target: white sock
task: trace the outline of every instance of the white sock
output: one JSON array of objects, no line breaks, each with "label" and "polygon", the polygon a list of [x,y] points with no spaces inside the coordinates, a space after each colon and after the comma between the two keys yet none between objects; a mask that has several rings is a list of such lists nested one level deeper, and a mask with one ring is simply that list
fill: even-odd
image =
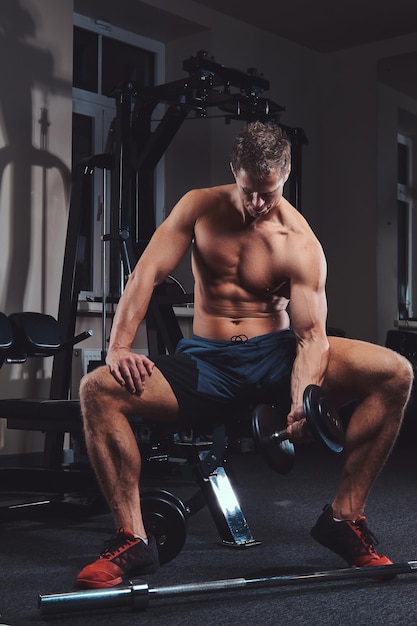
[{"label": "white sock", "polygon": [[134,535],[135,538],[139,539],[145,543],[145,545],[149,545],[149,543],[148,539],[146,539],[139,535],[135,534]]}]

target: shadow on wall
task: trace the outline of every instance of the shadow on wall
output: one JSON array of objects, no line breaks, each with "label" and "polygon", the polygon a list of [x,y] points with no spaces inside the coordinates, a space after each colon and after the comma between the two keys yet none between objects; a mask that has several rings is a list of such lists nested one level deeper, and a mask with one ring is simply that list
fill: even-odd
[{"label": "shadow on wall", "polygon": [[[20,0],[2,0],[0,19],[0,56],[2,60],[0,88],[0,116],[4,145],[0,149],[0,194],[3,190],[5,169],[10,166],[10,192],[7,200],[0,208],[1,212],[9,212],[9,247],[5,282],[2,286],[3,294],[1,300],[8,313],[23,310],[23,302],[28,279],[34,221],[41,225],[42,238],[39,249],[42,250],[41,268],[42,284],[46,279],[45,237],[48,211],[46,177],[47,170],[55,168],[62,178],[65,198],[67,207],[70,185],[70,171],[60,158],[48,152],[48,134],[49,128],[47,98],[48,93],[68,93],[72,86],[67,82],[54,77],[54,60],[50,51],[42,49],[29,43],[36,39],[36,15],[22,6]],[[32,171],[34,167],[42,168],[42,196],[33,208],[32,181]],[[44,103],[39,112],[33,110],[34,89],[39,89]],[[42,291],[40,301],[43,306],[45,283],[38,287]],[[39,147],[33,146],[33,139],[39,133]],[[39,124],[37,129],[34,120]]]}]

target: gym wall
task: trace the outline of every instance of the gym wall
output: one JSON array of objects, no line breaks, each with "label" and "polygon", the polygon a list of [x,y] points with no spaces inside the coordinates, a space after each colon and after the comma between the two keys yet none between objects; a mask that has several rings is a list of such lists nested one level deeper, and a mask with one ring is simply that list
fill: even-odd
[{"label": "gym wall", "polygon": [[[72,89],[72,0],[3,0],[1,10],[0,46],[2,45],[2,77],[0,88],[0,309],[8,314],[16,311],[31,310],[57,314],[68,209],[68,199],[70,186]],[[51,365],[50,360],[22,366],[4,366],[0,371],[0,392],[2,396],[17,397],[47,393]],[[29,450],[42,444],[42,435],[5,431],[1,421],[0,453]]]}]

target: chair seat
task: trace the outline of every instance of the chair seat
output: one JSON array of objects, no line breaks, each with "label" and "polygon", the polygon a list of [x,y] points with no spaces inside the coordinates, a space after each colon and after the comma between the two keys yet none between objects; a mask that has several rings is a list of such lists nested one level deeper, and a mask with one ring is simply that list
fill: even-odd
[{"label": "chair seat", "polygon": [[79,400],[23,399],[0,399],[0,417],[4,417],[7,421],[8,429],[31,430],[44,432],[48,431],[63,432],[82,432],[82,420]]}]

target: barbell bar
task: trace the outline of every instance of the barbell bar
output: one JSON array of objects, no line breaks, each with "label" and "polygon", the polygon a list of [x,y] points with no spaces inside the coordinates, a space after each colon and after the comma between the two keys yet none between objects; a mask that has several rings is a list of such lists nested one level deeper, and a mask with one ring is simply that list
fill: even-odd
[{"label": "barbell bar", "polygon": [[110,609],[144,610],[155,601],[167,598],[263,588],[272,588],[282,586],[371,578],[377,580],[389,579],[402,574],[417,574],[417,560],[408,562],[377,566],[355,567],[298,574],[248,578],[238,578],[172,585],[163,587],[149,587],[144,581],[136,579],[129,581],[129,585],[103,589],[96,589],[57,594],[39,595],[38,600],[38,605],[41,615],[48,615]]}]

